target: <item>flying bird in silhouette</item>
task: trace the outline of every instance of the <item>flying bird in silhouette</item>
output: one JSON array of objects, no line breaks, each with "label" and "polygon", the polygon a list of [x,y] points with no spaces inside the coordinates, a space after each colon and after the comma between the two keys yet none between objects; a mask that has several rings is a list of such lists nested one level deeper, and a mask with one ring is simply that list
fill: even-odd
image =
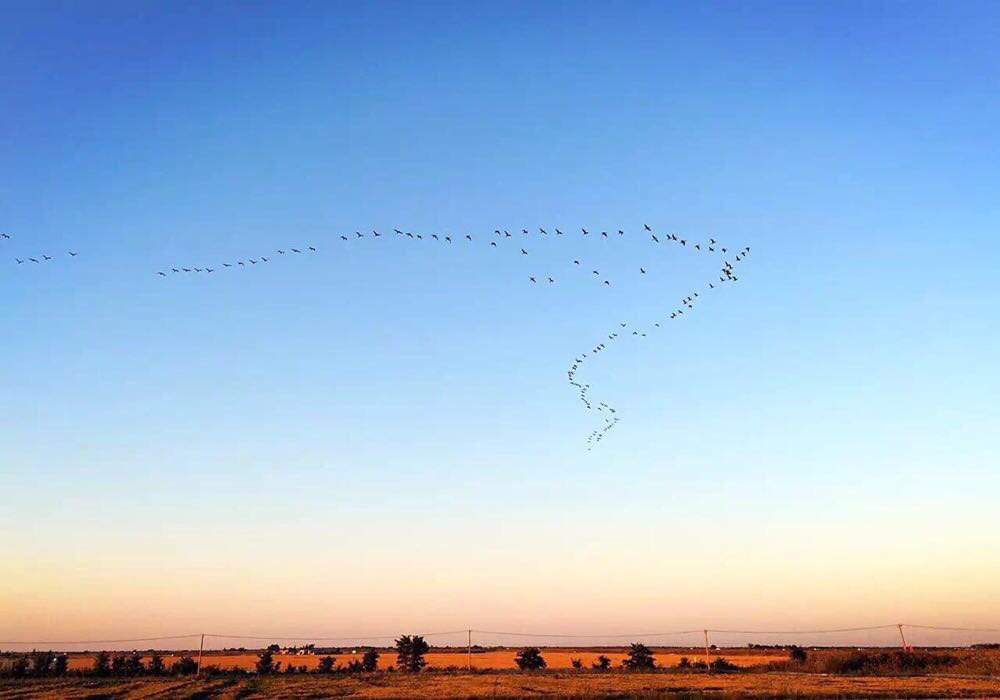
[{"label": "flying bird in silhouette", "polygon": [[77,253],[72,251],[68,251],[68,253],[71,257],[75,257],[79,254]]},{"label": "flying bird in silhouette", "polygon": [[523,255],[527,255],[528,254],[526,250],[522,248],[521,251],[521,252]]},{"label": "flying bird in silhouette", "polygon": [[529,278],[532,283],[536,283],[536,281],[535,277],[529,277]]},{"label": "flying bird in silhouette", "polygon": [[17,264],[23,264],[24,262],[25,261],[17,258],[15,258]]},{"label": "flying bird in silhouette", "polygon": [[646,274],[646,270],[644,268],[640,267],[640,273],[642,274]]}]

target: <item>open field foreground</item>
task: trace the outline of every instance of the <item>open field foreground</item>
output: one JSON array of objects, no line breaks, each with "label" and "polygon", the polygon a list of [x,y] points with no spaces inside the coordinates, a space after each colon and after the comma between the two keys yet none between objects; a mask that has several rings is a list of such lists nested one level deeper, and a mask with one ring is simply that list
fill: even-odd
[{"label": "open field foreground", "polygon": [[856,698],[919,698],[1000,697],[1000,679],[988,678],[926,676],[920,677],[852,677],[782,673],[752,674],[643,673],[583,673],[549,672],[529,674],[505,673],[462,674],[427,673],[414,675],[392,674],[362,674],[354,676],[228,676],[203,678],[171,678],[104,680],[80,678],[0,682],[0,699],[25,698],[192,698],[323,698],[336,697],[387,698],[582,697],[653,697],[662,696]]}]

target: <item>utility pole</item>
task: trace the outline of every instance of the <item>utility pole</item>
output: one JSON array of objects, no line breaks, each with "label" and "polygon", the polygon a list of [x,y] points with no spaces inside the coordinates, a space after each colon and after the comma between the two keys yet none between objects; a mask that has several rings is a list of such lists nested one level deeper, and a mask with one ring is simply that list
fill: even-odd
[{"label": "utility pole", "polygon": [[471,629],[467,630],[468,634],[467,646],[468,658],[468,670],[471,674],[472,670],[472,666],[471,635]]},{"label": "utility pole", "polygon": [[708,629],[703,630],[704,634],[705,656],[706,669],[710,671],[709,643]]},{"label": "utility pole", "polygon": [[904,634],[903,630],[903,626],[900,622],[897,625],[902,644],[903,651],[910,651],[910,648],[907,643]]},{"label": "utility pole", "polygon": [[200,676],[200,672],[202,667],[202,662],[204,645],[204,641],[205,635],[202,633],[200,637],[200,644],[199,651],[198,664],[196,672],[196,676]]}]

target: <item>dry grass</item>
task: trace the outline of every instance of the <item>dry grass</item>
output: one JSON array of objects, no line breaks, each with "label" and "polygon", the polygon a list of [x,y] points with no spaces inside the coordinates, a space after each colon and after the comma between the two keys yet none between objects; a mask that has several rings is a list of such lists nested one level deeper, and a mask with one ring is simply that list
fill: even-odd
[{"label": "dry grass", "polygon": [[200,679],[143,679],[125,680],[62,679],[49,681],[8,681],[0,683],[0,700],[19,698],[65,698],[69,700],[87,698],[211,698],[230,699],[355,697],[360,698],[445,698],[528,697],[541,696],[571,698],[681,696],[685,697],[814,698],[948,698],[1000,696],[1000,681],[994,678],[882,677],[827,676],[815,674],[759,673],[725,675],[684,673],[611,673],[548,672],[537,674],[501,673],[460,674],[428,673],[411,676],[400,674],[378,674],[350,676],[320,676],[314,675],[257,677],[237,676]]}]

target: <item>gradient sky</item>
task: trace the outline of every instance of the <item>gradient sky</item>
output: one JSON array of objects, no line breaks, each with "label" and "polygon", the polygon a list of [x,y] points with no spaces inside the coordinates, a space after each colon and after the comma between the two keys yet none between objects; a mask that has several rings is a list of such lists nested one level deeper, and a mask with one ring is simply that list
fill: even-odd
[{"label": "gradient sky", "polygon": [[[1000,7],[995,3],[291,3],[4,3],[0,37],[0,231],[0,304],[6,333],[0,347],[0,640],[77,639],[198,632],[339,635],[456,628],[574,632],[648,629],[835,627],[902,621],[1000,628],[1000,530],[997,526],[1000,396],[1000,134]],[[583,447],[592,422],[564,379],[568,362],[620,321],[648,321],[714,268],[639,240],[642,222],[697,238],[715,237],[754,249],[737,284],[711,297],[683,324],[605,355],[587,377],[597,398],[616,404],[623,422],[595,452]],[[409,245],[394,239],[341,247],[337,234],[371,229],[486,233],[497,227],[625,228],[636,235],[608,251],[575,237],[539,248],[532,259]],[[278,247],[313,243],[319,255],[240,273],[162,280],[156,269],[258,255]],[[527,274],[561,267],[582,249],[623,280],[610,291],[568,274],[553,288],[532,288]],[[14,256],[63,255],[45,266],[15,265]]]}]

